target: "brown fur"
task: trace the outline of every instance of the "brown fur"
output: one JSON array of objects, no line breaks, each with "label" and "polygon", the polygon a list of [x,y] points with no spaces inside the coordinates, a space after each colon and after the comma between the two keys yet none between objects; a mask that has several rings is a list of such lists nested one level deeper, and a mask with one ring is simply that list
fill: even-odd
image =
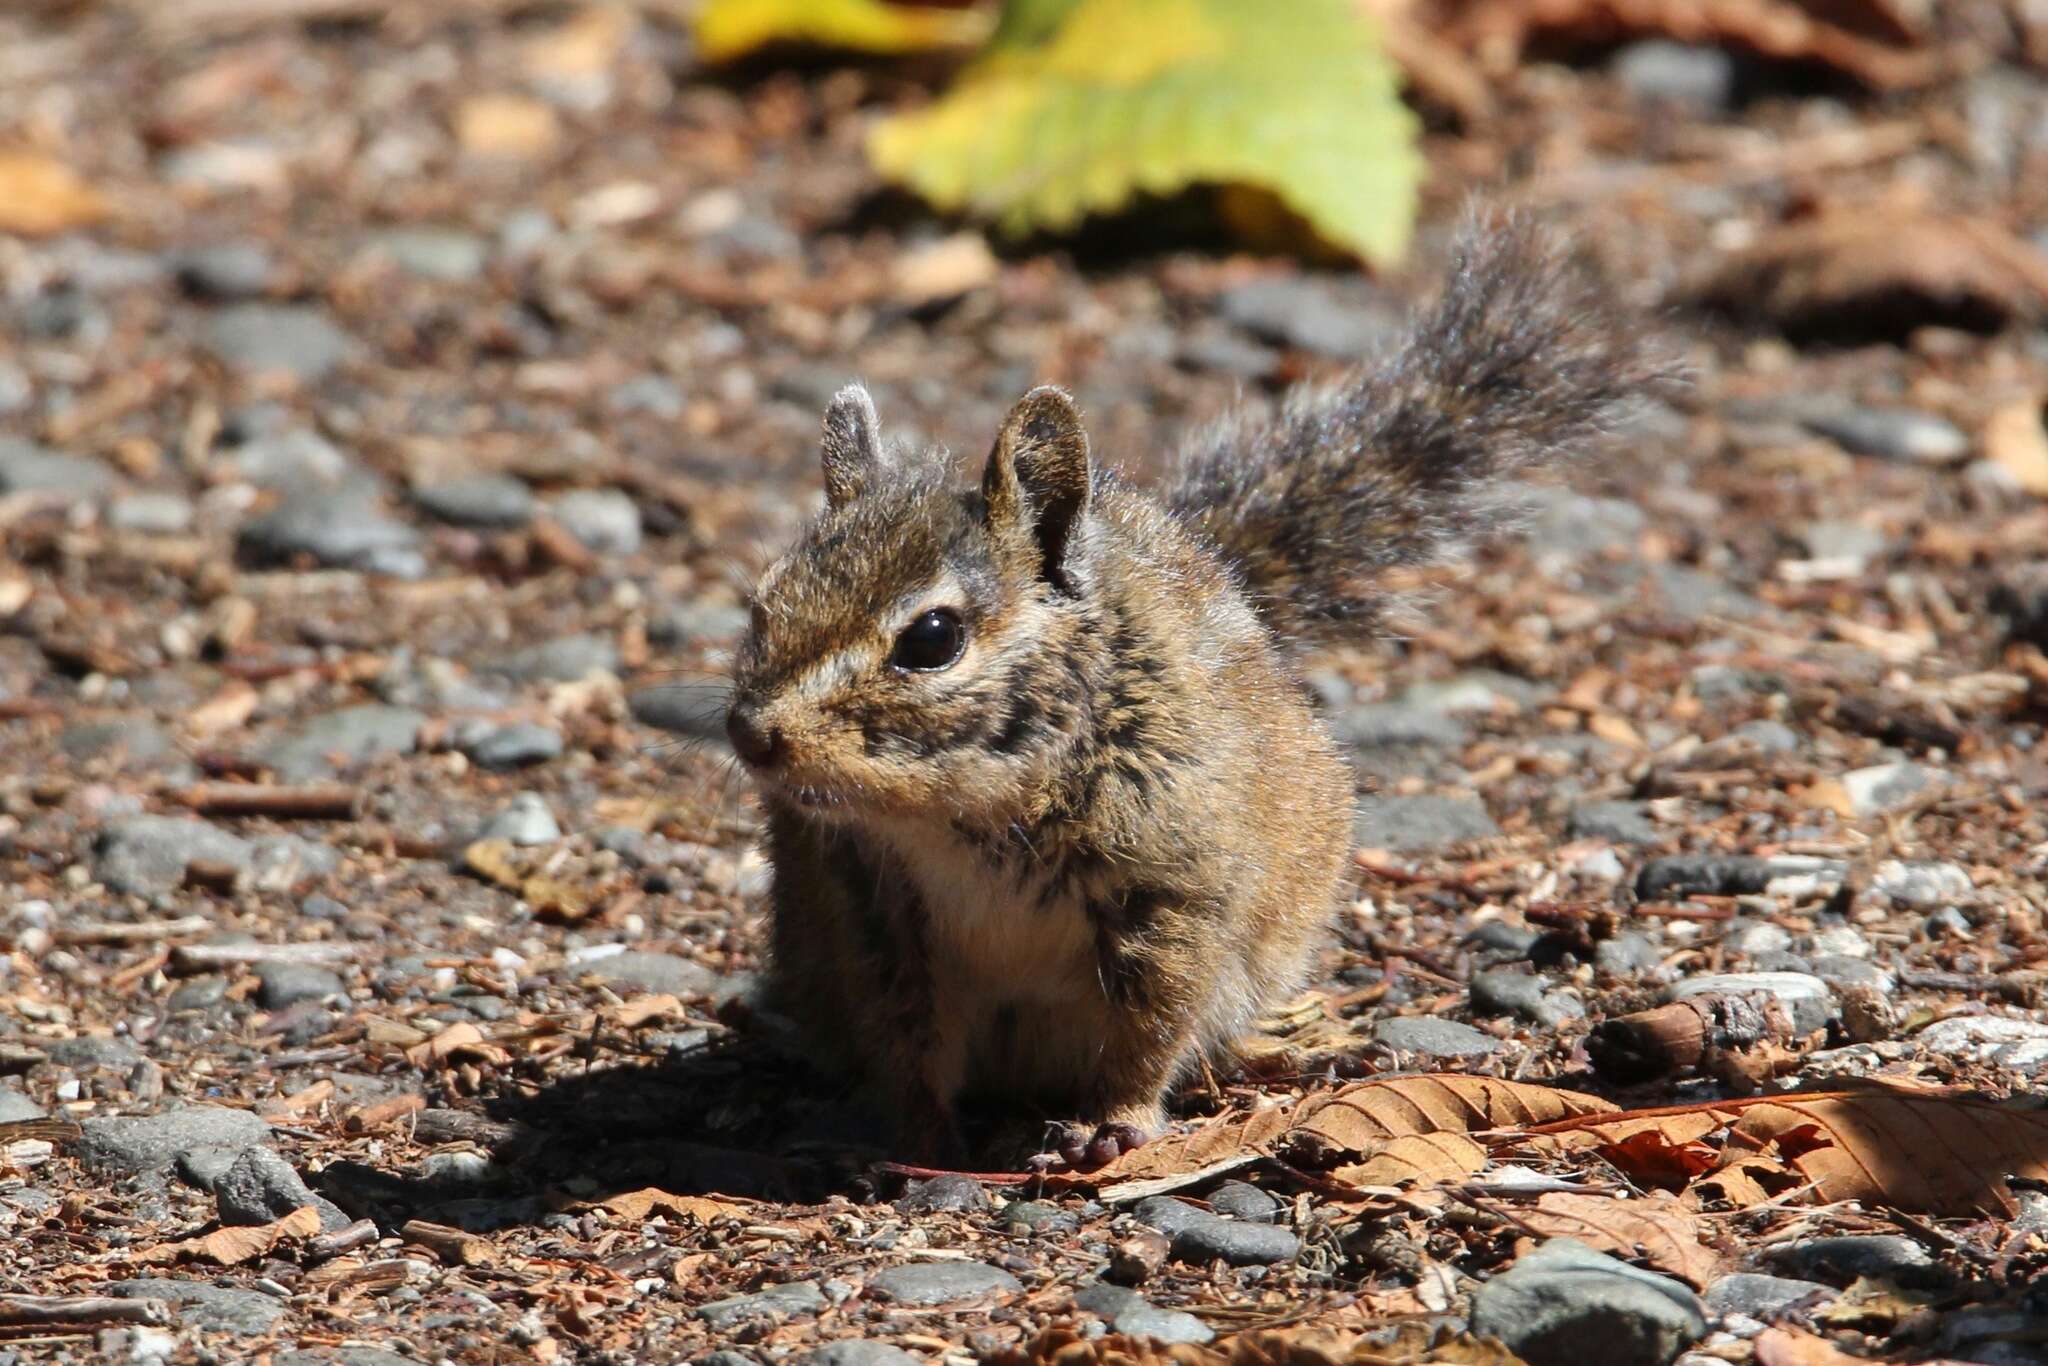
[{"label": "brown fur", "polygon": [[[1301,406],[1272,433],[1243,430],[1199,453],[1170,501],[1154,500],[1093,466],[1080,419],[1064,393],[1036,389],[1005,420],[977,491],[948,490],[939,460],[884,448],[865,393],[844,391],[825,418],[826,511],[764,576],[735,672],[733,728],[756,748],[774,868],[772,1006],[803,1025],[815,1048],[883,1088],[913,1150],[949,1152],[956,1101],[977,1090],[1068,1116],[1156,1133],[1166,1090],[1269,1003],[1297,988],[1340,885],[1348,851],[1354,779],[1300,688],[1284,629],[1364,616],[1332,605],[1369,602],[1355,579],[1451,543],[1439,533],[1500,475],[1589,432],[1621,386],[1614,364],[1536,358],[1532,342],[1561,336],[1484,315],[1496,303],[1529,311],[1547,297],[1536,286],[1492,278],[1450,296],[1391,366],[1357,380],[1324,418]],[[966,650],[950,668],[922,672],[890,663],[898,632],[935,607],[960,614]],[[1491,228],[1501,248],[1466,269],[1527,269],[1531,239]],[[1504,348],[1500,356],[1419,357],[1422,345]],[[1538,375],[1558,387],[1537,394],[1509,383]]]}]

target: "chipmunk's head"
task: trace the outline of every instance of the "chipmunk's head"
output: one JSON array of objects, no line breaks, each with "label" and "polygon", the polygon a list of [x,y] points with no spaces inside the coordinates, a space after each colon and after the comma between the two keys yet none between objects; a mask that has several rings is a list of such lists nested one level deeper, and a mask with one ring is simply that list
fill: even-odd
[{"label": "chipmunk's head", "polygon": [[1088,441],[1070,397],[1054,387],[1034,389],[1004,419],[978,491],[948,490],[944,457],[885,448],[870,397],[856,385],[837,394],[825,416],[822,449],[827,508],[758,583],[749,630],[738,652],[727,729],[738,755],[771,792],[825,816],[944,816],[1004,823],[1024,814],[1076,727],[1088,614],[1085,600],[1091,471]]}]

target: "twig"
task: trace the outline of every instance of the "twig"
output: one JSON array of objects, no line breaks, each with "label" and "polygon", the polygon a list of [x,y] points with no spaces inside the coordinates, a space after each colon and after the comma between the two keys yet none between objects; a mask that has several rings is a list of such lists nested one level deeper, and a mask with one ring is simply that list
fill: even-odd
[{"label": "twig", "polygon": [[210,816],[259,816],[300,820],[352,819],[356,811],[359,793],[354,787],[336,782],[293,786],[245,783],[201,783],[188,788],[178,795],[181,802],[200,814]]},{"label": "twig", "polygon": [[303,963],[319,964],[352,961],[360,952],[356,945],[320,941],[282,944],[197,944],[179,945],[173,949],[173,961],[182,969],[200,969],[258,963]]},{"label": "twig", "polygon": [[129,1324],[163,1326],[169,1324],[169,1313],[163,1301],[82,1295],[71,1296],[0,1295],[0,1327],[35,1327],[68,1325]]},{"label": "twig", "polygon": [[109,944],[149,942],[207,932],[215,927],[211,920],[202,916],[186,916],[174,919],[145,921],[129,923],[91,923],[72,926],[58,930],[55,937],[57,943],[67,945]]},{"label": "twig", "polygon": [[304,1250],[307,1262],[316,1264],[376,1242],[380,1236],[378,1226],[369,1219],[360,1219],[335,1232],[319,1235],[307,1241]]}]

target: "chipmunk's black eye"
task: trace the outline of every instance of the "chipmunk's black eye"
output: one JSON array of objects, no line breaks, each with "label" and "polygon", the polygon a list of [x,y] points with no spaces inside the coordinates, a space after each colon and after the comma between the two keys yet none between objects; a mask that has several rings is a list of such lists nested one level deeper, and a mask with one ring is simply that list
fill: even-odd
[{"label": "chipmunk's black eye", "polygon": [[942,670],[957,662],[964,650],[966,639],[966,627],[957,613],[949,609],[937,609],[923,613],[900,633],[895,643],[890,660],[892,666],[904,670],[926,672]]}]

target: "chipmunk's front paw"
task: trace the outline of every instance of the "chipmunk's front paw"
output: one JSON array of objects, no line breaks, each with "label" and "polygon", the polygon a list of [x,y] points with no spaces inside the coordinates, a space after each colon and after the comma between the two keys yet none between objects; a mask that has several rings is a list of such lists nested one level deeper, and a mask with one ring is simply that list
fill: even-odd
[{"label": "chipmunk's front paw", "polygon": [[1143,1146],[1152,1136],[1137,1124],[1126,1121],[1110,1121],[1091,1127],[1085,1124],[1069,1124],[1058,1126],[1049,1143],[1050,1152],[1040,1154],[1037,1166],[1050,1166],[1054,1153],[1075,1170],[1093,1170]]}]

